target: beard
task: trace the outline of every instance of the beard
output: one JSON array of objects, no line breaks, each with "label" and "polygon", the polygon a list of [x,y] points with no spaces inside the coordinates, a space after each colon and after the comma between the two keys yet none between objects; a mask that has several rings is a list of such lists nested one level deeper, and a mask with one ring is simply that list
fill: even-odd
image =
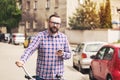
[{"label": "beard", "polygon": [[50,27],[49,30],[50,28],[51,33],[57,33],[58,32],[58,28],[54,27]]}]

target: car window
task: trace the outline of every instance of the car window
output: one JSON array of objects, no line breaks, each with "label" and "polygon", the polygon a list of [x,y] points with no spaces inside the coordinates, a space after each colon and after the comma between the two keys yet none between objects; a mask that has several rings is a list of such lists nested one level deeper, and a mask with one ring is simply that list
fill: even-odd
[{"label": "car window", "polygon": [[98,52],[96,56],[97,59],[103,59],[104,53],[105,53],[107,49],[108,48],[105,47],[101,48]]},{"label": "car window", "polygon": [[111,60],[114,52],[114,49],[112,48],[108,48],[108,50],[105,54],[103,59],[110,60]]},{"label": "car window", "polygon": [[86,47],[85,51],[88,52],[97,52],[101,46],[103,44],[88,44]]},{"label": "car window", "polygon": [[76,49],[77,52],[79,52],[83,50],[84,46],[84,44],[79,44]]},{"label": "car window", "polygon": [[85,45],[86,44],[81,44],[79,48],[79,51],[83,51],[83,49]]},{"label": "car window", "polygon": [[78,52],[79,50],[79,48],[80,44],[78,44],[75,51]]}]

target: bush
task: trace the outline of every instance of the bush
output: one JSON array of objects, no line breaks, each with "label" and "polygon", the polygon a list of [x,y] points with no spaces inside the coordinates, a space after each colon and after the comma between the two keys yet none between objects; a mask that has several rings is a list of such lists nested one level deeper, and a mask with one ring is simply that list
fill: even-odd
[{"label": "bush", "polygon": [[120,43],[120,40],[116,41],[119,43]]}]

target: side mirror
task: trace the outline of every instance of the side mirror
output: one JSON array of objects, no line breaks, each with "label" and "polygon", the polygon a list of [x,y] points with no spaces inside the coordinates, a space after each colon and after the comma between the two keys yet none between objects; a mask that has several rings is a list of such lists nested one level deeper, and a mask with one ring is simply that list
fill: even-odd
[{"label": "side mirror", "polygon": [[72,54],[76,54],[77,51],[73,49],[72,52]]},{"label": "side mirror", "polygon": [[75,52],[77,51],[73,49],[72,51]]},{"label": "side mirror", "polygon": [[96,59],[96,55],[93,55],[89,57],[92,59]]}]

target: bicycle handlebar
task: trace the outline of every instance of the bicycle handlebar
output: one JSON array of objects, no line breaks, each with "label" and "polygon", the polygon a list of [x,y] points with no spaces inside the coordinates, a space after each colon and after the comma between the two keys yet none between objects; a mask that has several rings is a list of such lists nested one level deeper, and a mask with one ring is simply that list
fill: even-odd
[{"label": "bicycle handlebar", "polygon": [[29,79],[34,80],[36,80],[32,77],[31,76],[27,71],[23,65],[22,68],[26,74],[25,77],[26,78],[29,80]]},{"label": "bicycle handlebar", "polygon": [[[36,76],[31,76],[27,71],[23,65],[22,68],[24,71],[26,75],[25,76],[26,79],[31,80],[35,80]],[[56,78],[59,80],[64,80],[62,76],[60,75],[56,75]]]}]

